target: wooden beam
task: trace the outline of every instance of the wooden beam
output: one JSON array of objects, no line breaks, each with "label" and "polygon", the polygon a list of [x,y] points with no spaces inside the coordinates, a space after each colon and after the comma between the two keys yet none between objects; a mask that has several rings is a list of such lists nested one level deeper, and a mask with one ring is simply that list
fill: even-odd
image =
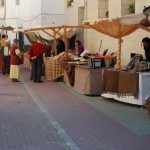
[{"label": "wooden beam", "polygon": [[42,30],[43,32],[47,34],[53,38],[55,38],[54,35],[53,35],[48,32],[44,30]]},{"label": "wooden beam", "polygon": [[55,30],[53,30],[54,36],[54,47],[55,57],[57,54],[57,48],[55,47],[57,47],[56,34]]},{"label": "wooden beam", "polygon": [[51,29],[54,33],[55,31],[56,36],[57,34],[63,37],[63,35],[59,33],[60,32],[55,30],[57,29]]},{"label": "wooden beam", "polygon": [[57,32],[56,29],[60,30],[58,29],[69,28],[88,28],[90,27],[85,25],[79,26],[63,26],[65,25],[61,26],[49,27],[40,27],[28,29],[24,30],[24,32],[28,32],[32,31],[43,30],[44,28],[44,30],[48,29],[52,29],[56,31],[54,32]]},{"label": "wooden beam", "polygon": [[68,51],[67,38],[67,33],[65,25],[64,28],[64,39],[65,47],[66,57],[68,60]]}]

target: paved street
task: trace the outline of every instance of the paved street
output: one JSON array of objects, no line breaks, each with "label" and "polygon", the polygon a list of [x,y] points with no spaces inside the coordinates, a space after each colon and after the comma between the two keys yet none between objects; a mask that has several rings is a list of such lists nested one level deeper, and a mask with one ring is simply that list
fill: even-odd
[{"label": "paved street", "polygon": [[4,76],[0,73],[0,150],[150,150],[150,116],[145,108],[142,107],[129,105],[111,100],[100,98],[102,97],[91,97],[80,94],[67,87],[63,82],[54,82],[46,81],[43,76],[44,83],[34,83],[29,80],[30,73],[29,70],[21,68],[21,83],[14,83],[8,78],[8,74]]}]

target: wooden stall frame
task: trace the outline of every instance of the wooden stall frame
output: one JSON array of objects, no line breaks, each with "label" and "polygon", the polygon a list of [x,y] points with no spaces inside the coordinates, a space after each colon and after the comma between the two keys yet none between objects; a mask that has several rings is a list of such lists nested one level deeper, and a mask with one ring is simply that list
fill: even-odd
[{"label": "wooden stall frame", "polygon": [[[45,27],[39,27],[27,29],[24,30],[23,33],[26,34],[29,32],[32,32],[40,30],[41,31],[45,33],[54,39],[54,47],[55,55],[57,54],[56,45],[57,45],[56,36],[59,35],[62,40],[63,38],[64,44],[65,42],[65,47],[66,57],[68,57],[68,53],[67,40],[67,32],[68,32],[74,29],[74,28],[78,29],[79,28],[91,28],[85,25],[79,26],[71,26],[63,25],[61,26]],[[53,31],[53,34],[48,33],[50,32],[45,31],[49,29]],[[62,29],[64,29],[64,34],[60,33],[61,28]],[[68,31],[66,30],[69,29]]]}]

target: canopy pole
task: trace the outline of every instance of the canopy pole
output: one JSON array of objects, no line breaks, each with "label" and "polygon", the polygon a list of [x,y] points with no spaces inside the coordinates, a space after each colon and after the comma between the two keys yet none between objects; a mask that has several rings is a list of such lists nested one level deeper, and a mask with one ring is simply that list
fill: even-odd
[{"label": "canopy pole", "polygon": [[54,34],[54,47],[55,57],[57,54],[57,48],[55,47],[57,47],[56,34],[55,29],[53,30]]},{"label": "canopy pole", "polygon": [[66,56],[68,59],[68,54],[67,41],[67,35],[66,26],[64,26],[64,38],[65,48]]},{"label": "canopy pole", "polygon": [[121,49],[123,40],[120,38],[118,40],[118,47],[117,58],[117,62],[115,66],[115,68],[118,69],[116,70],[121,69]]}]

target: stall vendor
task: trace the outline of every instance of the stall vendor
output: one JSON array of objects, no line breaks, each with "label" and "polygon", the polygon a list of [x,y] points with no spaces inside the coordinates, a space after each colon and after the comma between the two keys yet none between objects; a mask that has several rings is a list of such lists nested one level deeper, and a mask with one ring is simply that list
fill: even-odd
[{"label": "stall vendor", "polygon": [[150,38],[148,37],[146,37],[142,39],[142,42],[145,53],[146,61],[150,62]]},{"label": "stall vendor", "polygon": [[63,40],[59,39],[57,41],[57,48],[56,46],[57,50],[57,55],[60,53],[65,51],[65,42],[64,44]]},{"label": "stall vendor", "polygon": [[75,43],[77,47],[77,51],[76,53],[80,58],[80,54],[84,51],[84,47],[81,42],[80,40],[76,40]]}]

